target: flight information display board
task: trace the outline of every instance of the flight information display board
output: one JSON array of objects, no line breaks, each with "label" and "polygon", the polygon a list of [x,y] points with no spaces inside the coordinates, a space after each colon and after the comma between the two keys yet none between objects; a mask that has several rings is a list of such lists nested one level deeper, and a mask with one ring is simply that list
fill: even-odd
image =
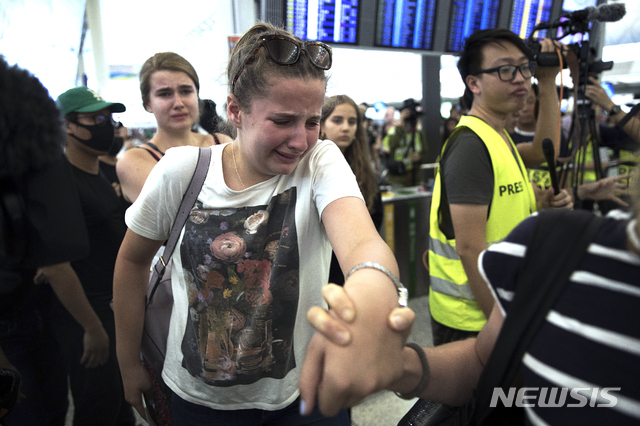
[{"label": "flight information display board", "polygon": [[[528,38],[536,25],[542,22],[549,22],[553,4],[553,0],[514,0],[510,20],[510,30],[517,34],[523,39]],[[536,33],[536,37],[546,37],[546,30],[541,30]]]},{"label": "flight information display board", "polygon": [[450,22],[447,46],[447,50],[451,52],[460,52],[463,50],[465,41],[468,36],[477,30],[492,28],[496,28],[500,6],[500,0],[453,0],[452,5]]},{"label": "flight information display board", "polygon": [[287,0],[285,7],[285,28],[296,36],[305,40],[316,40],[326,42],[356,44],[358,27],[358,0]]},{"label": "flight information display board", "polygon": [[436,4],[435,0],[377,0],[375,45],[383,47],[394,47],[411,49],[432,50]]}]

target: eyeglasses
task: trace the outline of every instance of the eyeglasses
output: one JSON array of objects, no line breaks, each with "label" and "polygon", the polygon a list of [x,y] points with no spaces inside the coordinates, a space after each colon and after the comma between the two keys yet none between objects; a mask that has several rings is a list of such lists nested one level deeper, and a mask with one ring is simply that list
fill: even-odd
[{"label": "eyeglasses", "polygon": [[[92,115],[82,116],[82,119],[92,121],[92,124],[99,127],[104,127],[107,123],[111,123],[116,128],[116,123],[113,119],[111,115],[105,115],[99,114],[101,115]],[[78,115],[76,115],[75,120],[72,121],[76,124],[82,124],[79,121],[81,117]]]},{"label": "eyeglasses", "polygon": [[252,49],[252,54],[247,57],[234,78],[232,84],[232,93],[234,92],[235,86],[244,68],[248,62],[258,51],[264,45],[270,57],[275,63],[281,65],[291,65],[297,62],[300,58],[300,51],[305,52],[313,65],[323,70],[327,70],[331,68],[332,62],[331,48],[324,43],[317,41],[304,41],[301,43],[291,38],[279,35],[268,35],[260,37]]},{"label": "eyeglasses", "polygon": [[518,69],[524,78],[531,78],[534,74],[537,67],[537,62],[531,61],[518,66],[512,65],[505,65],[497,67],[479,71],[473,74],[474,75],[497,72],[500,80],[507,82],[514,80],[516,76]]}]

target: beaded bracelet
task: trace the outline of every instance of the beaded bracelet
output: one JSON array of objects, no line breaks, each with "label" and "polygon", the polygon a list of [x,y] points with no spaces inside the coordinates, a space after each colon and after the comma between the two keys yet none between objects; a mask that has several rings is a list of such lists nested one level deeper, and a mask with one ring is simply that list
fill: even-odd
[{"label": "beaded bracelet", "polygon": [[421,346],[414,342],[407,342],[405,346],[413,349],[417,352],[420,359],[421,364],[423,373],[420,381],[416,388],[411,392],[407,394],[402,394],[398,392],[394,392],[397,396],[403,399],[409,400],[415,398],[419,398],[420,396],[427,386],[430,380],[430,369],[429,365],[428,360],[424,351]]},{"label": "beaded bracelet", "polygon": [[365,268],[370,268],[378,270],[382,272],[390,278],[394,284],[397,290],[398,296],[398,302],[401,307],[407,307],[408,301],[408,291],[395,275],[385,267],[377,263],[371,262],[363,262],[352,267],[350,271],[346,275],[345,281],[349,278],[351,274],[360,269]]}]

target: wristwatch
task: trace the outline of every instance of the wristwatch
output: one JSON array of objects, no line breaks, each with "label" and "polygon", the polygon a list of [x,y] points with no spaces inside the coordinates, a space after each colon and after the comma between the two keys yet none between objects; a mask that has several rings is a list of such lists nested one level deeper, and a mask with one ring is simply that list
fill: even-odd
[{"label": "wristwatch", "polygon": [[621,108],[619,105],[615,105],[608,111],[608,115],[611,116],[615,115],[621,112]]}]

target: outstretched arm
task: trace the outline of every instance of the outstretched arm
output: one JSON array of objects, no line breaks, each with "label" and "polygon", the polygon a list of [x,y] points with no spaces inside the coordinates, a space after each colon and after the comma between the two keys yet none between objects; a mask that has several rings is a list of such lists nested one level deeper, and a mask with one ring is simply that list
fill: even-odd
[{"label": "outstretched arm", "polygon": [[619,195],[628,195],[628,181],[631,175],[629,174],[622,175],[605,178],[594,182],[585,183],[577,187],[577,198],[584,199],[589,199],[597,201],[604,200],[611,200],[622,206],[628,206],[628,203],[619,198]]},{"label": "outstretched arm", "polygon": [[[466,404],[470,400],[473,391],[494,347],[504,319],[498,307],[495,304],[489,319],[477,337],[461,341],[450,343],[433,348],[423,348],[427,356],[430,372],[428,385],[419,397],[455,406]],[[423,373],[422,367],[416,351],[406,347],[403,356],[403,374],[398,380],[390,384],[387,389],[403,394],[407,394],[413,391],[421,380]]]},{"label": "outstretched arm", "polygon": [[[427,386],[419,397],[451,405],[462,405],[468,402],[493,349],[504,320],[499,308],[495,304],[489,319],[476,338],[450,343],[434,348],[423,348],[427,357],[430,371]],[[318,402],[323,413],[333,413],[343,407],[349,406],[373,393],[356,386],[349,387],[343,384],[343,388],[335,389],[335,384],[322,381],[324,354],[316,347],[324,343],[317,334],[310,346],[300,379],[300,390],[307,412],[311,411],[314,395],[318,394]],[[420,382],[424,373],[418,354],[414,349],[404,348],[401,356],[393,361],[402,366],[402,370],[383,385],[384,389],[404,394],[408,394],[414,391]],[[414,318],[413,314],[408,308],[397,308],[390,314],[388,325],[398,333],[407,332]],[[351,303],[344,289],[336,287],[329,293],[331,298],[328,302],[332,306],[342,306]],[[340,323],[339,315],[326,313],[326,316],[318,315],[313,318],[312,325],[317,328],[333,329],[326,326],[326,322]],[[322,384],[324,393],[340,392],[342,399],[330,400],[322,400],[320,394],[317,390]],[[336,340],[336,335],[327,334],[321,338]]]},{"label": "outstretched arm", "polygon": [[[345,325],[351,335],[347,346],[334,345],[320,334],[315,335],[308,349],[305,368],[313,372],[301,378],[301,398],[305,414],[311,413],[316,398],[321,411],[328,416],[335,415],[340,408],[354,405],[361,399],[360,395],[369,394],[381,389],[401,372],[402,366],[395,361],[401,356],[407,333],[395,332],[388,327],[387,318],[393,309],[399,305],[397,291],[392,281],[383,273],[375,269],[363,268],[352,274],[345,282],[344,289],[354,308],[346,317],[352,322]],[[398,276],[398,267],[392,252],[377,232],[363,201],[353,196],[336,200],[326,207],[322,217],[328,236],[342,269],[346,273],[355,265],[365,262],[376,262]],[[308,316],[315,316],[313,309]]]}]

